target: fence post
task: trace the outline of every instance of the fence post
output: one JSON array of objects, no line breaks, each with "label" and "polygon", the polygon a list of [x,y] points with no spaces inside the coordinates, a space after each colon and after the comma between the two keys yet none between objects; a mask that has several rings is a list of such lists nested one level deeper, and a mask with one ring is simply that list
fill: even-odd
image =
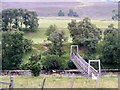
[{"label": "fence post", "polygon": [[72,89],[74,85],[74,79],[75,77],[73,72],[72,76],[71,87]]},{"label": "fence post", "polygon": [[44,78],[42,82],[41,89],[42,90],[44,89],[44,86],[46,78]]},{"label": "fence post", "polygon": [[14,77],[12,76],[10,76],[10,85],[9,86],[10,90],[14,88]]},{"label": "fence post", "polygon": [[96,88],[99,88],[100,80],[100,78],[99,73],[96,80]]},{"label": "fence post", "polygon": [[120,72],[118,75],[118,87],[120,90]]}]

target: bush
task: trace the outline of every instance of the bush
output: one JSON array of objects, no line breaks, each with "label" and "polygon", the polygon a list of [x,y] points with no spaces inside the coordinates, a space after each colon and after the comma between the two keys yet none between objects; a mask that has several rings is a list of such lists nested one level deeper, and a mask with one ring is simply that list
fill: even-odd
[{"label": "bush", "polygon": [[55,31],[56,31],[57,27],[56,25],[51,25],[47,28],[46,35],[47,36],[48,36]]},{"label": "bush", "polygon": [[31,70],[32,74],[35,76],[39,76],[40,72],[41,68],[42,70],[42,65],[40,59],[41,59],[41,55],[40,54],[38,55],[33,55],[30,57],[28,62],[22,64],[21,67],[23,69],[27,70],[27,69]]},{"label": "bush", "polygon": [[64,67],[64,59],[60,57],[57,55],[48,55],[42,59],[42,61],[43,69],[48,70],[46,71],[57,69],[57,70],[64,69],[65,65]]}]

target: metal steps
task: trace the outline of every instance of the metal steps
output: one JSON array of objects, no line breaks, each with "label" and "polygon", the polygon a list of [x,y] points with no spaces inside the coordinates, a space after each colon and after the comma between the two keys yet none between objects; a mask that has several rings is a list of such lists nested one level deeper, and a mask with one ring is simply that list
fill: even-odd
[{"label": "metal steps", "polygon": [[81,76],[92,78],[98,77],[98,71],[90,65],[90,72],[88,76],[88,68],[89,64],[77,53],[76,54],[74,53],[71,54],[71,59],[81,73],[83,75]]}]

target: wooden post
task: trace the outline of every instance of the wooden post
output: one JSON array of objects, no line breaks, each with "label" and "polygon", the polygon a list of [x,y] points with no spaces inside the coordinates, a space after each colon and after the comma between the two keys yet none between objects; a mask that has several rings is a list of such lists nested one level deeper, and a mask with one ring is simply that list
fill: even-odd
[{"label": "wooden post", "polygon": [[10,76],[10,85],[9,86],[10,90],[12,90],[14,87],[14,77],[12,76]]},{"label": "wooden post", "polygon": [[120,72],[118,75],[118,87],[120,90]]},{"label": "wooden post", "polygon": [[74,72],[72,75],[71,87],[72,88],[73,88],[74,82]]},{"label": "wooden post", "polygon": [[96,80],[96,88],[99,88],[99,81],[100,83],[99,79],[100,81],[99,75],[99,73]]},{"label": "wooden post", "polygon": [[42,90],[44,89],[44,86],[46,78],[44,78],[42,82],[41,89]]}]

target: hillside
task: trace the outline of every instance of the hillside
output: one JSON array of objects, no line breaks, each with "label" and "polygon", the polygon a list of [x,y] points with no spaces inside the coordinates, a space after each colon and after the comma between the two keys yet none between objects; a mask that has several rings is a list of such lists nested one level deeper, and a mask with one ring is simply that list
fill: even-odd
[{"label": "hillside", "polygon": [[117,6],[117,3],[109,2],[110,3],[106,2],[108,3],[98,2],[85,3],[81,2],[83,3],[79,2],[6,2],[2,3],[2,9],[11,8],[22,8],[36,11],[39,16],[45,17],[49,17],[54,16],[56,17],[59,10],[63,10],[65,12],[66,16],[70,8],[71,9],[72,9],[77,12],[80,18],[87,17],[89,17],[93,19],[107,20],[111,20],[112,14],[112,10],[116,8],[117,8],[118,4]]}]

